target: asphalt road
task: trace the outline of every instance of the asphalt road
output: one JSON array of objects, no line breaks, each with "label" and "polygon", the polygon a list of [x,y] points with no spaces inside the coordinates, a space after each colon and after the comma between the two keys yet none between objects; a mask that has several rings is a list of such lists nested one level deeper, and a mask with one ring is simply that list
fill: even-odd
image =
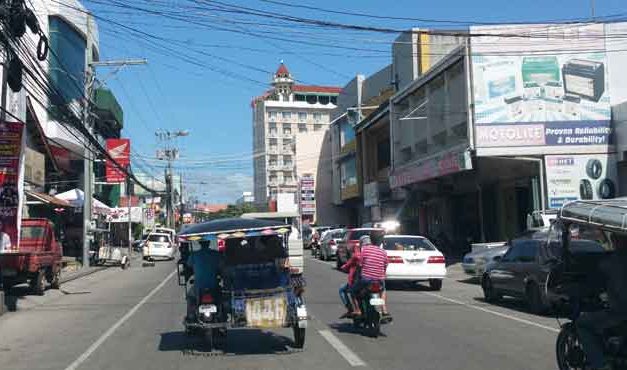
[{"label": "asphalt road", "polygon": [[152,267],[134,266],[125,271],[113,268],[64,284],[61,291],[47,291],[44,297],[24,296],[17,301],[18,311],[0,317],[0,369],[325,369],[371,368],[376,369],[500,369],[555,369],[554,344],[558,326],[555,319],[526,314],[518,302],[507,302],[500,306],[487,305],[481,300],[480,286],[467,282],[458,266],[451,266],[442,291],[433,293],[425,287],[395,287],[389,291],[389,306],[395,321],[383,328],[383,336],[373,339],[354,332],[350,324],[336,318],[343,312],[338,302],[337,289],[346,278],[345,274],[335,271],[331,263],[308,259],[306,265],[308,309],[311,315],[304,352],[291,349],[291,330],[264,331],[254,330],[234,330],[229,333],[227,354],[222,356],[208,356],[201,341],[185,337],[181,323],[185,310],[183,290],[177,285],[174,262],[161,262]]}]

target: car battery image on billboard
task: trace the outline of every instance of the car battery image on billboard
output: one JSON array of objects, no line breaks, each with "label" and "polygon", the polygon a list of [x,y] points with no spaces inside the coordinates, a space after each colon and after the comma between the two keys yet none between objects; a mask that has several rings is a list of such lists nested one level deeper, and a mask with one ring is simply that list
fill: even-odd
[{"label": "car battery image on billboard", "polygon": [[544,107],[545,103],[543,98],[532,98],[534,99],[529,99],[524,101],[524,110],[525,112],[533,114],[533,113],[541,111],[545,109]]},{"label": "car battery image on billboard", "polygon": [[564,113],[570,117],[577,119],[580,117],[580,108],[581,98],[577,96],[573,95],[565,95],[563,99]]},{"label": "car battery image on billboard", "polygon": [[508,115],[510,120],[513,121],[519,119],[523,114],[523,97],[519,96],[508,98],[504,98],[504,101],[508,108]]},{"label": "car battery image on billboard", "polygon": [[578,59],[573,59],[564,64],[562,70],[564,89],[566,94],[576,95],[591,101],[598,102],[605,90],[605,71],[604,64],[600,62]]},{"label": "car battery image on billboard", "polygon": [[524,57],[523,59],[521,68],[523,83],[527,83],[534,82],[540,85],[544,85],[549,81],[560,81],[560,71],[557,56],[542,56],[540,57]]},{"label": "car battery image on billboard", "polygon": [[525,82],[523,92],[524,90],[523,97],[526,99],[530,99],[537,98],[541,97],[542,88],[541,87],[538,83],[531,81],[533,82]]},{"label": "car battery image on billboard", "polygon": [[562,83],[558,81],[549,81],[544,85],[544,90],[545,96],[550,98],[559,99],[563,97],[564,93],[564,89]]}]

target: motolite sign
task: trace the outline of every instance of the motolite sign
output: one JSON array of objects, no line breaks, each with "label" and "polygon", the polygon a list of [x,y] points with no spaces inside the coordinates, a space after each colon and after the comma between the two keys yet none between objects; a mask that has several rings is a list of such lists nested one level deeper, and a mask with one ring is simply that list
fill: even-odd
[{"label": "motolite sign", "polygon": [[[126,168],[130,163],[130,139],[108,139],[106,142],[106,149],[110,156],[121,166]],[[106,162],[106,181],[109,183],[117,183],[124,182],[126,177],[125,175],[111,160],[107,159]]]},{"label": "motolite sign", "polygon": [[301,177],[299,185],[300,191],[300,210],[302,215],[311,215],[315,214],[316,207],[315,204],[315,183],[313,177],[309,175]]}]

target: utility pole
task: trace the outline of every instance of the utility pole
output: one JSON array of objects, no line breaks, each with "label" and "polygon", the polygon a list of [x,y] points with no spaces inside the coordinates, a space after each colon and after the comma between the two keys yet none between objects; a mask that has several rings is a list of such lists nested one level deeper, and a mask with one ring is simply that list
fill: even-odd
[{"label": "utility pole", "polygon": [[[132,180],[130,176],[127,176],[126,189],[127,197],[128,205],[127,203],[128,211],[128,250],[129,262],[130,264],[130,259],[132,255],[132,217],[131,219],[132,204],[131,200],[132,192],[131,193]],[[129,166],[129,172],[130,170],[130,164]]]},{"label": "utility pole", "polygon": [[[85,96],[83,110],[83,124],[86,128],[90,136],[94,136],[92,121],[91,106],[93,93],[96,81],[95,76],[95,67],[118,67],[100,82],[102,86],[106,78],[119,72],[124,66],[146,64],[146,59],[136,59],[105,61],[93,61],[92,25],[93,19],[92,14],[87,14],[87,24],[85,66]],[[93,193],[93,162],[91,146],[88,139],[86,141],[83,165],[84,169],[83,184],[84,199],[83,210],[83,268],[89,267],[90,240],[92,232],[91,228]],[[129,238],[129,249],[131,244],[130,236]],[[129,222],[130,220],[130,208],[129,210]]]},{"label": "utility pole", "polygon": [[168,162],[164,174],[166,185],[166,224],[169,228],[173,228],[174,225],[173,214],[174,209],[173,196],[172,161],[178,158],[178,149],[170,144],[173,140],[179,137],[188,136],[190,131],[184,130],[173,131],[163,130],[159,130],[155,132],[155,134],[159,141],[163,142],[163,149],[157,151],[157,159],[161,160],[165,160]]}]

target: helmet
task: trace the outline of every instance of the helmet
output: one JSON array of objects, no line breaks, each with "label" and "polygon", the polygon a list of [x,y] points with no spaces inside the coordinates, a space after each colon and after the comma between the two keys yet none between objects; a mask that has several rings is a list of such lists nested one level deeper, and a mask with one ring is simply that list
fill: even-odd
[{"label": "helmet", "polygon": [[372,243],[371,239],[369,235],[363,235],[365,236],[361,236],[359,240],[360,244],[360,246],[372,244]]}]

